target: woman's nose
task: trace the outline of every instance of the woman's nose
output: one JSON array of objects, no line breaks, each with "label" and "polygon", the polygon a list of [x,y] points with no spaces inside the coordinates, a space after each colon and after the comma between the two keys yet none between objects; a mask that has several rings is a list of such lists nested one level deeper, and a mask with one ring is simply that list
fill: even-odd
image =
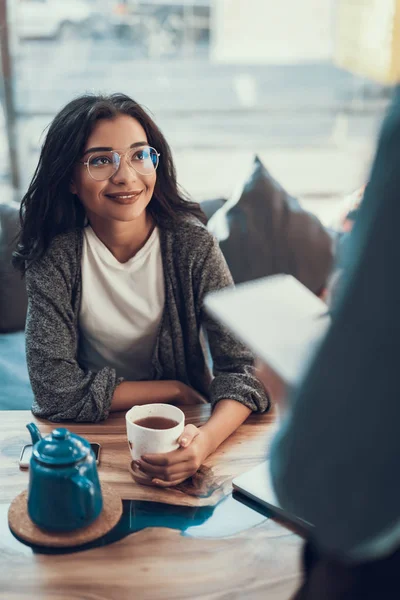
[{"label": "woman's nose", "polygon": [[120,162],[117,172],[113,175],[112,179],[114,183],[119,183],[119,184],[127,182],[127,181],[132,182],[136,181],[138,178],[138,174],[129,163],[126,156],[122,156]]}]

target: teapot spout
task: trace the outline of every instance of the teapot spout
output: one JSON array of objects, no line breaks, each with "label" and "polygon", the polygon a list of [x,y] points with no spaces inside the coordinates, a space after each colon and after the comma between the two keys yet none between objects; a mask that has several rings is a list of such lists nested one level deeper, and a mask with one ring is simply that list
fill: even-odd
[{"label": "teapot spout", "polygon": [[33,423],[30,423],[26,425],[26,426],[30,433],[32,441],[32,444],[35,445],[38,441],[42,439],[41,433],[40,432],[37,426]]}]

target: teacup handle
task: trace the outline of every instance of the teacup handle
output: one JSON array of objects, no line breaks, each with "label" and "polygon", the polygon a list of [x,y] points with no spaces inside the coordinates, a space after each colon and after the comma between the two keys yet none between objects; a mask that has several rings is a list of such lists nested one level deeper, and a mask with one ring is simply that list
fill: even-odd
[{"label": "teacup handle", "polygon": [[85,521],[91,518],[94,508],[95,485],[87,478],[77,473],[72,478],[72,480],[76,486],[77,485],[81,493],[80,492],[81,501],[80,505],[81,511],[81,518]]}]

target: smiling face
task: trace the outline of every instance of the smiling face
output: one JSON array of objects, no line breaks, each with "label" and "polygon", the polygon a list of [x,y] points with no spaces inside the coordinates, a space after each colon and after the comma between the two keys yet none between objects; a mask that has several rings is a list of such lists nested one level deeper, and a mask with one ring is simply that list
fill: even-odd
[{"label": "smiling face", "polygon": [[[102,181],[94,180],[90,175],[86,166],[82,163],[76,164],[71,185],[71,192],[77,195],[84,206],[89,221],[97,220],[126,222],[146,218],[146,209],[152,197],[156,181],[156,172],[146,175],[139,174],[127,163],[126,156],[122,157],[118,171],[109,179]],[[87,141],[81,161],[86,162],[91,154],[99,152],[95,149],[113,150],[123,155],[133,146],[140,151],[140,146],[148,143],[147,137],[143,128],[137,120],[127,115],[122,114],[112,119],[103,119],[98,121]]]}]

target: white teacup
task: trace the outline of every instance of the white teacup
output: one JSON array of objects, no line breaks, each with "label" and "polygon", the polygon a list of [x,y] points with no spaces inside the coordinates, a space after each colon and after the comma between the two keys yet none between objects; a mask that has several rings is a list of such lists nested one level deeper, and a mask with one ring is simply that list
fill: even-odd
[{"label": "white teacup", "polygon": [[[134,460],[138,460],[145,454],[151,454],[166,453],[179,448],[178,440],[184,430],[185,420],[185,416],[183,412],[175,406],[167,404],[149,404],[141,406],[135,406],[126,413],[126,422],[128,442],[131,455]],[[165,429],[150,427],[158,423],[152,423],[153,418],[170,420],[176,422],[176,425]],[[145,427],[137,422],[142,421],[149,418]],[[165,421],[162,425],[168,425]]]}]

